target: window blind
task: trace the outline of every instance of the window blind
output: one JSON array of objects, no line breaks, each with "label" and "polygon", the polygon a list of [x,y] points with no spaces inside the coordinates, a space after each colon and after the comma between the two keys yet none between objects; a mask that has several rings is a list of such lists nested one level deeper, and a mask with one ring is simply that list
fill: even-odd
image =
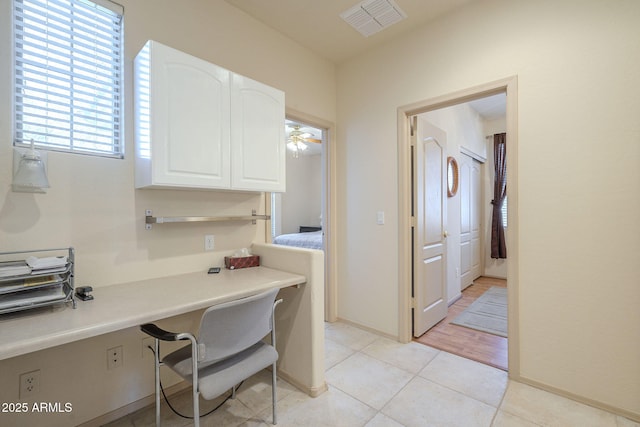
[{"label": "window blind", "polygon": [[113,3],[102,0],[91,1],[87,0],[14,0],[14,75],[15,145],[28,145],[32,139],[37,147],[48,149],[116,157],[122,157],[123,150],[122,141],[122,8]]}]

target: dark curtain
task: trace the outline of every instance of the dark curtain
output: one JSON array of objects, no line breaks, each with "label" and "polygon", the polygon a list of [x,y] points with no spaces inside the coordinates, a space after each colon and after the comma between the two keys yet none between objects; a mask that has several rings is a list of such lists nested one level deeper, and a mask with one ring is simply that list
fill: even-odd
[{"label": "dark curtain", "polygon": [[495,171],[494,196],[491,202],[493,206],[492,213],[491,240],[491,258],[503,259],[507,257],[507,250],[505,241],[504,226],[502,219],[502,213],[501,211],[506,194],[506,133],[494,134],[494,151]]}]

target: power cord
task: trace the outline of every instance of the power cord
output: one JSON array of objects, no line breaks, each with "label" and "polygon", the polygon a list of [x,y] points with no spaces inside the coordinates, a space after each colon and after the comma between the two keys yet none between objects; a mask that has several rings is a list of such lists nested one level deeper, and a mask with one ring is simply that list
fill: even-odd
[{"label": "power cord", "polygon": [[[194,419],[194,417],[181,414],[172,406],[166,394],[161,381],[160,382],[160,388],[163,396],[167,404],[172,411],[173,412],[180,417],[187,419]],[[211,414],[217,410],[221,407],[230,399],[231,399],[232,395],[228,395],[219,405],[212,409],[208,412],[199,417],[205,417]],[[154,354],[154,360],[155,358],[155,350],[151,346],[147,346]],[[244,382],[243,380],[236,388],[236,391],[241,387]]]}]

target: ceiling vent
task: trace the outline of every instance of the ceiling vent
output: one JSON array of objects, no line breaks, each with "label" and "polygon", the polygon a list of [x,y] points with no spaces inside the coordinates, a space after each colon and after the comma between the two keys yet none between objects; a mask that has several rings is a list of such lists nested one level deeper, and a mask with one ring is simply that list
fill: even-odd
[{"label": "ceiling vent", "polygon": [[366,37],[374,34],[393,24],[406,18],[407,16],[393,0],[366,0],[339,15],[344,20],[359,32]]}]

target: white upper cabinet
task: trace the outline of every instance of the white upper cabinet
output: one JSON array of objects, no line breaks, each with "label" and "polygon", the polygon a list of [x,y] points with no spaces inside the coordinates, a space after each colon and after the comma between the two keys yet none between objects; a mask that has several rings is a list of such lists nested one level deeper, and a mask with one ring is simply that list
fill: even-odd
[{"label": "white upper cabinet", "polygon": [[285,119],[284,108],[284,93],[268,86],[237,74],[233,74],[231,90],[231,156],[232,160],[231,175],[231,182],[232,188],[245,190],[280,192],[285,192],[285,146],[284,123]]},{"label": "white upper cabinet", "polygon": [[134,71],[136,155],[136,188],[149,188],[224,189],[252,191],[285,191],[284,141],[284,96],[283,92],[235,74],[221,67],[150,40],[134,59]]},{"label": "white upper cabinet", "polygon": [[230,71],[153,41],[148,41],[134,61],[135,77],[134,84],[136,121],[136,187],[228,188],[230,184],[230,121],[229,114],[230,92]]}]

